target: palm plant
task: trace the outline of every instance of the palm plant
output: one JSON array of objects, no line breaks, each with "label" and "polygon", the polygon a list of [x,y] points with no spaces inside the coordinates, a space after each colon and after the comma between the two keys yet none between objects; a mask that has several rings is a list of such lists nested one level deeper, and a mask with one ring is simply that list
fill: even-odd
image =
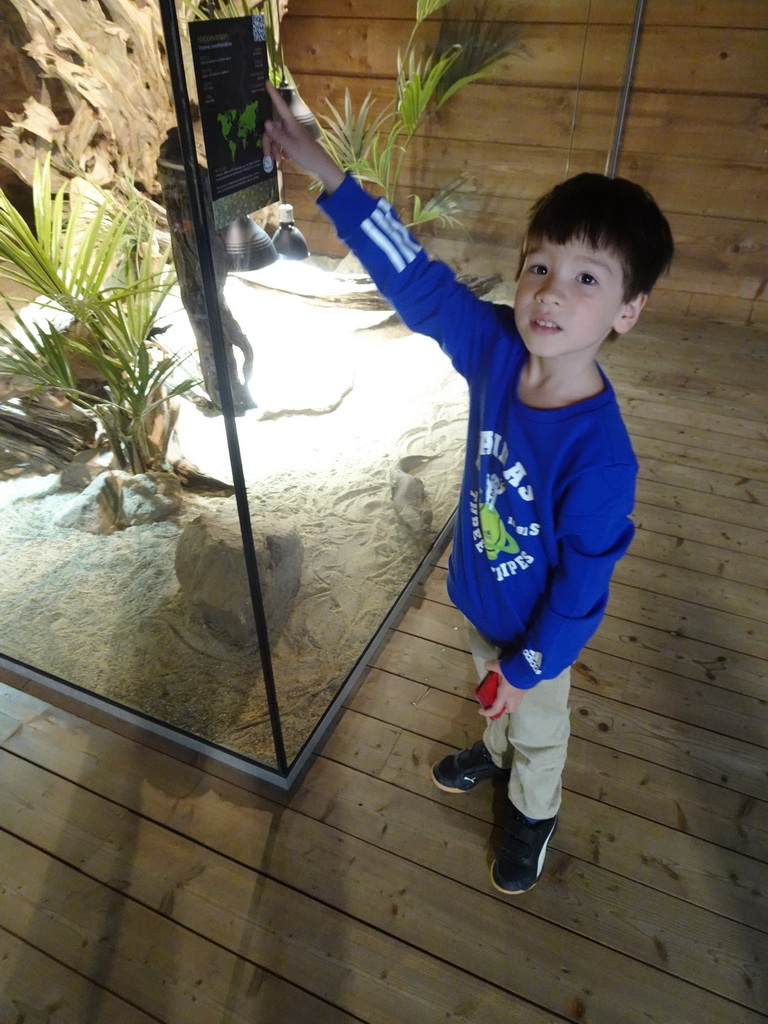
[{"label": "palm plant", "polygon": [[[488,75],[496,64],[511,52],[517,39],[517,27],[501,21],[486,0],[469,20],[450,20],[444,14],[438,44],[428,53],[417,55],[418,34],[425,21],[455,0],[417,0],[414,24],[404,51],[398,51],[394,98],[380,113],[374,110],[376,99],[369,91],[358,110],[354,109],[349,93],[346,89],[342,111],[325,99],[331,113],[323,117],[322,143],[333,158],[358,180],[374,184],[391,203],[396,204],[405,161],[411,142],[427,121],[463,87]],[[425,202],[417,195],[412,196],[409,226],[437,219],[444,223],[460,224],[456,212],[456,194],[464,180],[459,177],[446,184]]]},{"label": "palm plant", "polygon": [[[0,272],[6,279],[33,289],[42,296],[42,315],[35,324],[9,303],[15,328],[0,327],[0,371],[25,377],[38,388],[53,388],[99,422],[118,466],[134,473],[163,467],[167,452],[150,439],[151,416],[172,399],[190,390],[198,382],[178,375],[179,357],[163,354],[149,340],[161,306],[175,282],[168,245],[160,245],[153,219],[140,199],[89,188],[79,192],[75,182],[67,182],[53,195],[51,190],[50,161],[36,165],[33,189],[34,231],[0,190]],[[84,362],[98,385],[86,387],[73,368],[76,361]],[[65,329],[56,324],[54,315],[63,313],[72,324]]]},{"label": "palm plant", "polygon": [[494,66],[512,52],[518,46],[519,32],[517,25],[505,21],[502,16],[504,8],[502,4],[486,0],[475,7],[470,17],[452,18],[449,7],[444,10],[438,39],[434,49],[437,56],[459,45],[460,51],[457,58],[440,78],[437,85],[437,93],[440,103],[445,102],[455,90],[466,84],[466,79],[475,81],[490,73]]}]

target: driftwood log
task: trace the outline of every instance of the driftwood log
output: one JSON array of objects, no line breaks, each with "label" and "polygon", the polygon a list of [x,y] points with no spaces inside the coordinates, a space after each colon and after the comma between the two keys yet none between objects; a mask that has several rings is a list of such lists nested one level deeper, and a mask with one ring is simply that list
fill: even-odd
[{"label": "driftwood log", "polygon": [[[123,180],[135,181],[140,193],[156,199],[158,192],[156,170],[159,145],[176,120],[161,15],[157,0],[0,0],[0,168],[6,168],[21,181],[31,185],[36,157],[54,153],[54,187],[65,178],[82,175],[90,181],[106,187]],[[189,43],[185,20],[192,15],[178,2],[182,47],[188,52]],[[288,0],[272,0],[273,23],[279,25],[287,12]],[[264,0],[249,0],[249,10],[262,11]],[[5,171],[0,178],[6,185],[10,177]],[[195,82],[188,83],[194,102]]]},{"label": "driftwood log", "polygon": [[92,449],[95,442],[95,424],[93,420],[73,407],[69,402],[48,389],[33,395],[29,387],[22,384],[17,390],[12,387],[19,379],[0,374],[0,471],[15,466],[33,467],[37,471],[62,470],[80,451]]},{"label": "driftwood log", "polygon": [[[171,238],[173,257],[178,278],[181,297],[196,339],[202,375],[208,395],[217,409],[221,409],[221,398],[204,295],[200,264],[194,233],[184,166],[181,161],[177,130],[172,128],[160,148],[158,171]],[[224,343],[235,412],[239,414],[255,406],[247,387],[253,367],[253,349],[229,308],[223,293],[227,272],[227,255],[223,240],[213,228],[213,216],[208,219],[211,226],[212,253]],[[203,174],[201,180],[205,196],[206,208],[210,210],[211,203],[207,176]],[[238,367],[234,352],[235,347],[242,352],[242,372]]]},{"label": "driftwood log", "polygon": [[[175,118],[158,3],[133,0],[0,0],[0,53],[7,54],[8,47],[17,51],[13,62],[6,61],[0,69],[4,113],[0,118],[0,163],[31,184],[35,157],[53,150],[56,187],[63,177],[82,175],[104,187],[128,177],[150,195],[157,195],[156,164],[159,145]],[[13,82],[7,81],[9,70],[14,76]]]}]

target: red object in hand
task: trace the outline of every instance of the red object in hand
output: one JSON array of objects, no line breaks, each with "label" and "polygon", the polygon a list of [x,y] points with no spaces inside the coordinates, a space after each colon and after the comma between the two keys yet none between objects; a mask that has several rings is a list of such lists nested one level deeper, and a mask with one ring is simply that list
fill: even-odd
[{"label": "red object in hand", "polygon": [[[496,700],[500,677],[499,673],[490,670],[475,689],[475,693],[481,705],[485,709],[490,708]],[[503,711],[492,717],[493,721],[504,713]]]}]

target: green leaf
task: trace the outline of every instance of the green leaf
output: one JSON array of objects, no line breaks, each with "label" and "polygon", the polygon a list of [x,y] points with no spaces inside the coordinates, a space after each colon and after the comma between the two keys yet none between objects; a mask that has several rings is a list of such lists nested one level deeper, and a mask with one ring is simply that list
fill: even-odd
[{"label": "green leaf", "polygon": [[458,46],[461,53],[438,84],[436,100],[438,108],[460,89],[489,75],[497,64],[514,52],[519,46],[520,31],[518,24],[508,21],[505,4],[485,0],[482,4],[476,5],[472,18],[452,19],[448,16],[443,16],[439,37],[434,51],[438,56]]},{"label": "green leaf", "polygon": [[422,22],[452,1],[453,0],[417,0],[416,17],[417,24],[421,24]]},{"label": "green leaf", "polygon": [[413,202],[412,219],[407,226],[411,227],[424,223],[437,220],[444,225],[461,228],[461,220],[458,214],[459,204],[456,197],[465,183],[465,178],[460,175],[453,179],[444,186],[423,205],[420,196],[415,195],[411,197]]},{"label": "green leaf", "polygon": [[[57,388],[77,406],[98,417],[119,464],[134,469],[143,467],[152,456],[145,423],[147,411],[196,386],[191,377],[177,382],[179,359],[161,354],[149,339],[162,303],[175,283],[168,244],[159,244],[153,219],[143,201],[131,196],[66,182],[55,194],[51,193],[49,160],[36,167],[33,190],[34,232],[0,190],[0,266],[5,276],[40,292],[52,307],[70,314],[80,325],[77,330],[62,331],[51,325],[29,326],[14,309],[15,330],[0,329],[0,370],[25,376],[39,386]],[[98,397],[83,390],[72,373],[72,356],[86,359],[104,384]]]},{"label": "green leaf", "polygon": [[354,110],[349,90],[345,89],[345,93],[343,114],[326,98],[326,103],[330,111],[329,115],[320,115],[322,140],[327,150],[341,166],[348,170],[355,163],[367,161],[372,147],[378,138],[383,127],[392,116],[391,109],[374,114],[375,100],[370,92],[366,95],[358,111]]},{"label": "green leaf", "polygon": [[406,71],[398,55],[398,111],[402,117],[404,128],[409,135],[415,134],[423,120],[428,114],[430,104],[441,80],[448,72],[461,53],[459,48],[453,48],[438,58],[432,55],[427,60],[416,60],[413,52],[409,56],[409,64]]}]

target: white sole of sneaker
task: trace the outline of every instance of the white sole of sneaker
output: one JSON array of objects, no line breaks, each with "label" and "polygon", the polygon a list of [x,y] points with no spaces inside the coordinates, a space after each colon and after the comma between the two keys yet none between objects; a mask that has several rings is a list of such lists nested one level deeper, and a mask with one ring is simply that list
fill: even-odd
[{"label": "white sole of sneaker", "polygon": [[455,794],[461,794],[465,795],[469,793],[473,787],[469,789],[463,789],[447,786],[438,781],[433,772],[431,772],[431,777],[434,784],[437,788],[445,792]]},{"label": "white sole of sneaker", "polygon": [[501,888],[496,882],[493,875],[493,869],[496,863],[495,860],[491,867],[490,874],[491,881],[493,886],[496,890],[504,895],[510,896],[521,895],[529,892],[536,887],[538,880],[529,887],[525,889],[511,890]]}]

